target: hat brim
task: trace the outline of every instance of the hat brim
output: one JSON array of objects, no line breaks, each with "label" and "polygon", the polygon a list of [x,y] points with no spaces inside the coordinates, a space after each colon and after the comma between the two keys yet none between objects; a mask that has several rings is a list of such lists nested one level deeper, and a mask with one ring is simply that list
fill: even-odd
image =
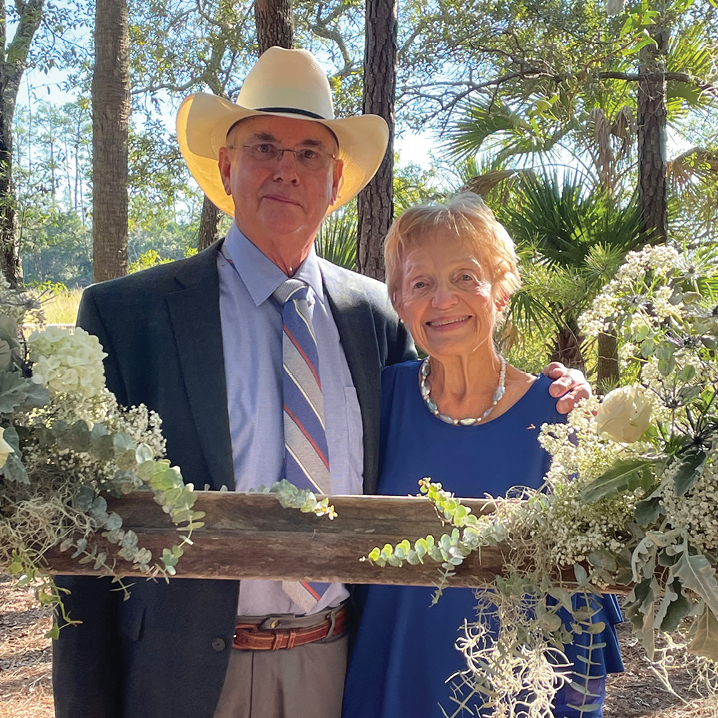
[{"label": "hat brim", "polygon": [[272,115],[319,123],[328,127],[336,135],[339,145],[338,158],[343,161],[343,174],[336,201],[327,209],[327,215],[338,209],[352,199],[371,179],[379,168],[385,154],[389,136],[388,127],[384,119],[376,115],[363,115],[355,117],[328,120],[311,118],[289,112],[267,112],[242,107],[218,96],[205,93],[196,93],[186,98],[180,106],[177,117],[177,135],[179,146],[188,168],[202,190],[215,205],[230,216],[234,216],[234,204],[231,196],[227,195],[224,189],[218,167],[219,149],[226,145],[227,132],[238,121],[249,117]]}]

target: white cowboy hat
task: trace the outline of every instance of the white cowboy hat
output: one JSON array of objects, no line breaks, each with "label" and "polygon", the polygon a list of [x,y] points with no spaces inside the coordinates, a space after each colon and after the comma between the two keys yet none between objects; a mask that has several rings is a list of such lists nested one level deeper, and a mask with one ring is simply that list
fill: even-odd
[{"label": "white cowboy hat", "polygon": [[275,115],[320,123],[327,126],[337,138],[339,147],[338,156],[344,163],[342,180],[336,202],[328,208],[327,214],[334,211],[354,197],[372,178],[385,155],[389,134],[387,123],[377,115],[365,115],[335,120],[330,87],[326,75],[315,58],[307,50],[289,50],[273,46],[262,55],[247,76],[235,103],[212,94],[198,93],[186,97],[179,109],[177,119],[177,135],[180,148],[189,170],[201,188],[214,204],[229,215],[234,216],[234,201],[224,190],[218,167],[219,148],[225,146],[228,130],[238,121],[251,116]]}]

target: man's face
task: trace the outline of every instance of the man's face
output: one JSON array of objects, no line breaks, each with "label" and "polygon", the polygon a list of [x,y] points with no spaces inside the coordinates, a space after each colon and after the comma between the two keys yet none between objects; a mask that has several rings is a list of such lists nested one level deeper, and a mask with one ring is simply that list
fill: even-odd
[{"label": "man's face", "polygon": [[[278,251],[287,256],[306,255],[330,204],[336,200],[343,162],[331,158],[338,150],[333,134],[320,123],[276,116],[249,118],[237,124],[228,134],[227,147],[220,149],[219,166],[225,191],[232,195],[235,207],[235,221],[242,232],[271,259],[277,263],[273,255]],[[327,161],[310,167],[292,152],[283,152],[271,162],[262,156],[273,149],[309,150],[303,154],[324,156]]]}]

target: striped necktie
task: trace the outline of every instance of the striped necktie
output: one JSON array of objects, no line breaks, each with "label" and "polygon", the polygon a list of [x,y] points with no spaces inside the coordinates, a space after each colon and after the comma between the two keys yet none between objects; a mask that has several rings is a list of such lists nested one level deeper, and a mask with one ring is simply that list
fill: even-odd
[{"label": "striped necktie", "polygon": [[[282,379],[283,387],[283,418],[285,451],[284,478],[299,488],[322,494],[331,494],[331,479],[329,469],[329,456],[325,429],[323,400],[316,340],[307,302],[308,285],[298,279],[288,279],[280,285],[273,295],[283,308],[283,328],[282,343],[283,365]],[[330,583],[283,581],[282,588],[293,601],[308,612],[319,601]]]}]

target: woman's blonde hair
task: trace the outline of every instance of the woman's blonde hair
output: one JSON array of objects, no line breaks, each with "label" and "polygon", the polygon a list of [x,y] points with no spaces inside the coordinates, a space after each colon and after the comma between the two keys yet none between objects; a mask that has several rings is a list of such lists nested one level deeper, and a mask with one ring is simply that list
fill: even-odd
[{"label": "woman's blonde hair", "polygon": [[384,252],[386,279],[392,303],[396,306],[400,303],[400,289],[403,277],[403,261],[407,252],[442,230],[450,231],[469,248],[472,253],[488,271],[493,288],[494,297],[506,299],[519,288],[521,284],[514,244],[505,228],[499,223],[480,197],[473,193],[461,193],[442,203],[420,205],[406,210],[394,221],[385,239]]}]

